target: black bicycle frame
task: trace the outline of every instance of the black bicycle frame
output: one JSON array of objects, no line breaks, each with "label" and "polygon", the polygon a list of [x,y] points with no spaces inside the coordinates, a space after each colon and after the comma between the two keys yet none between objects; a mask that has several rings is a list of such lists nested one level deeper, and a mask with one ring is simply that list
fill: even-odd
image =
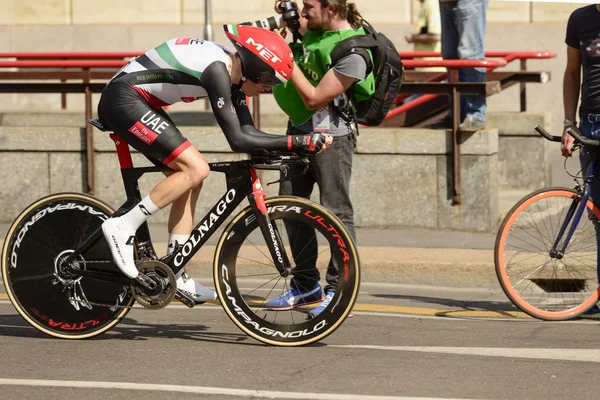
[{"label": "black bicycle frame", "polygon": [[[247,197],[256,217],[262,233],[266,239],[266,243],[276,268],[283,277],[291,273],[291,266],[276,226],[271,223],[265,203],[265,195],[255,169],[281,170],[278,165],[262,164],[256,160],[243,160],[239,161],[209,163],[210,171],[225,173],[227,188],[226,192],[212,209],[200,221],[192,231],[189,239],[177,251],[159,260],[166,264],[177,274],[230,215],[237,206]],[[111,133],[110,138],[115,142],[121,170],[122,178],[127,199],[112,216],[118,216],[127,212],[141,200],[138,180],[146,173],[173,171],[167,167],[134,167],[128,145],[117,136]],[[101,227],[92,234],[65,260],[65,264],[70,266],[69,272],[76,275],[104,281],[126,284],[132,282],[126,275],[100,271],[77,269],[70,264],[78,256],[85,252],[100,240],[104,240]],[[150,235],[148,225],[145,221],[138,229],[136,233],[138,256],[140,260],[149,259],[157,259]]]}]

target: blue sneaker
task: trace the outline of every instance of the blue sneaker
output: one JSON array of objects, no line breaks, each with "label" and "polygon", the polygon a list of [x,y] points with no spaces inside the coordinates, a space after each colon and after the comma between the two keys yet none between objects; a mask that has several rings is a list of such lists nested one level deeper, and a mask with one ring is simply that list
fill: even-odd
[{"label": "blue sneaker", "polygon": [[595,319],[600,319],[600,305],[599,307],[600,302],[595,304],[594,304],[589,310],[579,315],[580,318]]},{"label": "blue sneaker", "polygon": [[327,291],[324,299],[321,303],[320,305],[309,311],[309,317],[314,318],[323,312],[328,305],[329,305],[335,294],[335,292],[333,291]]},{"label": "blue sneaker", "polygon": [[301,306],[320,302],[323,298],[323,292],[318,282],[312,290],[304,292],[294,287],[289,288],[280,296],[267,302],[265,306],[272,310],[289,310]]},{"label": "blue sneaker", "polygon": [[[309,311],[309,317],[314,318],[323,312],[330,303],[334,297],[335,293],[334,291],[327,291],[324,299],[320,305]],[[354,313],[350,312],[349,312],[347,316],[347,318],[352,318]]]},{"label": "blue sneaker", "polygon": [[[314,318],[325,310],[335,295],[335,291],[331,290],[326,293],[325,294],[325,299],[319,305],[308,312],[308,315],[312,318]],[[347,318],[352,318],[354,315],[351,310],[346,317]]]}]

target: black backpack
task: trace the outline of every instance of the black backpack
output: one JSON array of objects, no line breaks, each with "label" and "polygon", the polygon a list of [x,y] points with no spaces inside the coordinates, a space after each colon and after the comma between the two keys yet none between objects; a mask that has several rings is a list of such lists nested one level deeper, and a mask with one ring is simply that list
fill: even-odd
[{"label": "black backpack", "polygon": [[[375,92],[371,98],[358,102],[354,97],[354,84],[347,90],[348,96],[353,104],[354,112],[358,123],[367,126],[376,126],[382,123],[400,89],[403,77],[403,65],[397,50],[391,41],[382,33],[378,32],[367,22],[363,20],[363,28],[367,34],[353,36],[338,43],[331,54],[331,66],[342,58],[352,53],[356,53],[362,56],[368,64],[367,74],[373,71],[375,80]],[[369,55],[364,49],[370,49],[372,56],[372,61]]]}]

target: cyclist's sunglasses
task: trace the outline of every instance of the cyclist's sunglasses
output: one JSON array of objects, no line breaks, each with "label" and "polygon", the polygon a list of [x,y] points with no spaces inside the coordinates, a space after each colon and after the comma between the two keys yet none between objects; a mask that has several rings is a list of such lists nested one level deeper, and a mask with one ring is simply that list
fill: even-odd
[{"label": "cyclist's sunglasses", "polygon": [[252,80],[254,83],[261,84],[264,86],[276,86],[282,84],[282,83],[273,73],[269,72],[262,72],[258,77],[256,80]]}]

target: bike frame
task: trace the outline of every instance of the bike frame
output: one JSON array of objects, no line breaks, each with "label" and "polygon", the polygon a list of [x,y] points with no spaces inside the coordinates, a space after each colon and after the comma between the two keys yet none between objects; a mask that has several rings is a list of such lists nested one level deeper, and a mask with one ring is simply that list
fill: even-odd
[{"label": "bike frame", "polygon": [[[594,173],[596,169],[596,160],[591,160],[587,169],[583,184],[583,193],[581,193],[581,197],[578,204],[574,200],[568,212],[554,243],[551,252],[553,252],[557,255],[564,255],[574,232],[579,223],[590,197],[590,185],[594,177]],[[569,230],[562,247],[559,252],[557,248],[558,247],[561,239],[567,229],[569,226]],[[574,218],[570,226],[569,224],[574,216]]]},{"label": "bike frame", "polygon": [[[267,246],[277,269],[282,276],[288,276],[291,272],[291,266],[279,233],[276,226],[271,223],[265,201],[266,196],[255,169],[281,170],[278,165],[257,163],[253,160],[209,163],[211,171],[225,173],[227,184],[226,192],[215,205],[200,221],[192,231],[189,239],[175,252],[160,259],[177,274],[231,214],[236,207],[247,197],[262,233],[266,239]],[[128,144],[114,134],[110,134],[110,138],[115,142],[122,178],[127,199],[112,216],[118,216],[124,214],[141,201],[141,196],[138,181],[143,174],[157,172],[174,172],[166,166],[144,167],[134,167]],[[100,227],[84,241],[65,261],[72,274],[98,280],[126,284],[132,281],[123,274],[80,269],[74,268],[70,263],[104,237]],[[140,260],[148,259],[157,260],[148,226],[145,221],[137,230],[136,235],[138,256]],[[281,156],[283,160],[287,156]]]}]

